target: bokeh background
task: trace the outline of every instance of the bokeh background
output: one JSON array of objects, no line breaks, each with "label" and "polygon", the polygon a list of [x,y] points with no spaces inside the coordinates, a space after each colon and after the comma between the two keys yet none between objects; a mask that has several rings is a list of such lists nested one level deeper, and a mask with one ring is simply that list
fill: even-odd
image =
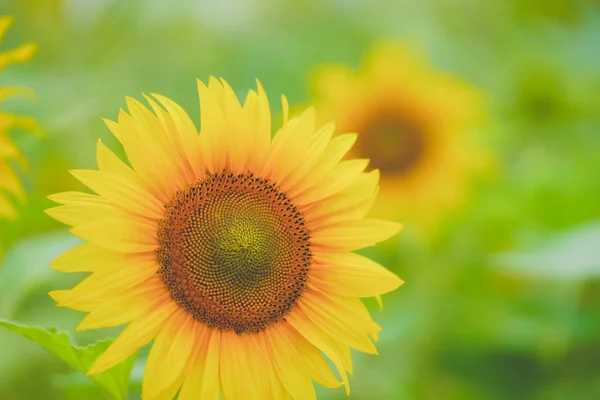
[{"label": "bokeh background", "polygon": [[[118,330],[72,333],[83,314],[56,307],[46,292],[71,286],[82,277],[53,272],[47,265],[53,258],[79,242],[42,211],[52,205],[45,197],[56,192],[83,189],[66,171],[73,168],[95,168],[95,144],[99,137],[112,148],[118,147],[100,118],[115,119],[128,94],[141,99],[141,92],[165,94],[181,104],[197,122],[199,117],[195,79],[222,75],[241,96],[260,78],[278,114],[281,92],[297,107],[311,103],[311,73],[324,64],[336,63],[357,69],[369,48],[382,40],[396,41],[424,52],[433,68],[452,74],[481,93],[487,117],[474,134],[494,161],[488,172],[470,180],[464,206],[437,216],[435,235],[420,230],[418,218],[412,218],[399,237],[367,252],[401,276],[407,283],[394,293],[384,296],[385,310],[379,313],[373,301],[367,301],[382,329],[378,357],[354,353],[355,372],[351,382],[353,399],[465,399],[592,400],[600,398],[600,37],[600,3],[595,0],[514,0],[481,2],[472,0],[382,1],[310,0],[289,2],[271,0],[161,1],[71,0],[1,0],[0,15],[13,15],[16,20],[1,46],[6,49],[31,41],[39,43],[39,51],[30,63],[10,66],[0,76],[0,85],[25,85],[36,91],[36,99],[13,99],[2,104],[3,109],[35,117],[46,132],[42,138],[14,130],[13,139],[29,161],[29,169],[22,173],[28,199],[19,205],[20,219],[0,222],[2,257],[0,261],[0,318],[65,330],[81,345],[118,334]],[[53,354],[11,332],[0,330],[0,400],[105,399],[85,376],[71,369]],[[132,370],[129,398],[138,398],[144,362],[143,350]],[[346,398],[343,390],[319,390],[319,399]]]}]

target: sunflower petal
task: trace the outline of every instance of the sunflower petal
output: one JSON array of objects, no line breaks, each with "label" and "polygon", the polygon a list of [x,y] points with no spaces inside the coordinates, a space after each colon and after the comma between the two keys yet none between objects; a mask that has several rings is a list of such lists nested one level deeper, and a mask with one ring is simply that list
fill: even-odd
[{"label": "sunflower petal", "polygon": [[210,400],[216,400],[219,395],[220,348],[221,334],[221,330],[213,329],[208,340],[208,345],[202,377],[202,389],[198,398]]},{"label": "sunflower petal", "polygon": [[[155,233],[157,229],[156,225],[140,220],[113,217],[109,217],[99,220],[92,220],[89,222],[81,223],[71,229],[71,233],[80,238],[113,251],[128,253],[152,252],[160,247]],[[51,214],[56,215],[59,208],[47,210]],[[84,210],[82,217],[87,216],[87,210]]]},{"label": "sunflower petal", "polygon": [[72,175],[81,182],[112,203],[121,207],[135,214],[157,219],[163,218],[163,208],[159,200],[150,193],[145,188],[139,181],[129,180],[118,174],[103,171],[87,170],[71,170]]},{"label": "sunflower petal", "polygon": [[117,252],[113,252],[96,245],[89,243],[85,243],[72,248],[64,253],[51,262],[50,267],[58,271],[65,272],[96,272],[104,270],[114,270],[116,265],[119,269],[122,265],[126,265],[130,260],[128,255]]},{"label": "sunflower petal", "polygon": [[301,180],[305,178],[310,171],[316,164],[319,160],[323,152],[326,148],[330,141],[335,128],[333,123],[331,123],[318,130],[312,137],[309,149],[307,149],[306,154],[303,154],[304,158],[303,162],[294,169],[291,172],[284,180],[280,182],[280,187],[283,192],[287,192],[298,184]]},{"label": "sunflower petal", "polygon": [[325,292],[351,297],[372,297],[395,290],[404,283],[398,276],[384,267],[366,257],[353,253],[317,253],[311,269],[311,283]]},{"label": "sunflower petal", "polygon": [[74,226],[84,224],[96,220],[105,220],[119,215],[123,213],[121,209],[108,203],[98,196],[94,196],[97,198],[93,200],[91,198],[82,203],[77,203],[60,206],[44,210],[46,213],[54,219],[67,225]]},{"label": "sunflower petal", "polygon": [[391,237],[399,232],[402,228],[401,224],[381,220],[369,219],[361,219],[359,220],[344,221],[334,225],[326,227],[317,231],[311,232],[311,243],[318,249],[326,249],[340,251],[353,251],[365,247],[372,246]]},{"label": "sunflower petal", "polygon": [[338,305],[323,295],[313,290],[307,289],[297,303],[299,307],[313,323],[322,329],[327,330],[330,334],[351,347],[368,354],[377,354],[377,350],[363,329],[360,329],[351,322],[346,320]]},{"label": "sunflower petal", "polygon": [[310,144],[313,133],[316,118],[314,108],[309,108],[300,116],[290,121],[278,132],[273,140],[271,148],[267,157],[264,162],[263,170],[260,175],[265,176],[275,182],[284,182],[289,174],[291,173],[304,163]]},{"label": "sunflower petal", "polygon": [[123,268],[99,272],[95,272],[69,291],[61,291],[61,298],[58,305],[82,311],[92,311],[96,304],[103,302],[104,299],[112,297],[130,289],[144,282],[153,276],[156,272],[158,268],[157,261],[150,259],[142,260],[136,260],[132,265],[124,264]]},{"label": "sunflower petal", "polygon": [[226,160],[226,147],[230,142],[223,109],[218,97],[217,91],[220,84],[211,79],[209,86],[198,80],[198,92],[201,106],[200,111],[201,126],[200,135],[201,150],[204,162],[209,170],[213,173],[218,173],[224,168]]},{"label": "sunflower petal", "polygon": [[304,368],[316,382],[325,387],[330,388],[336,388],[342,385],[335,376],[325,360],[316,347],[309,342],[296,330],[290,325],[282,324],[281,328],[286,336],[294,343],[297,356]]},{"label": "sunflower petal", "polygon": [[294,201],[301,206],[309,204],[326,198],[343,190],[353,184],[360,176],[368,164],[368,160],[364,159],[357,159],[342,162],[335,166],[328,175],[326,180],[319,183],[300,194],[294,197]]},{"label": "sunflower petal", "polygon": [[[194,400],[199,399],[205,385],[213,385],[210,382],[204,383],[205,368],[212,330],[201,324],[196,324],[195,348],[190,358],[190,368],[189,372],[185,378],[179,396],[179,400]],[[217,399],[218,393],[212,393],[212,398]]]},{"label": "sunflower petal", "polygon": [[261,84],[257,81],[258,92],[250,91],[248,94],[243,109],[244,120],[248,130],[248,135],[253,146],[248,149],[248,154],[247,167],[251,170],[258,170],[262,165],[270,146],[271,140],[271,114],[267,96]]},{"label": "sunflower petal", "polygon": [[363,173],[357,181],[346,189],[326,199],[305,208],[304,212],[306,221],[313,229],[317,229],[343,221],[364,218],[370,210],[376,198],[378,191],[378,186],[379,172],[375,170],[368,173]]},{"label": "sunflower petal", "polygon": [[281,323],[272,326],[265,331],[267,338],[266,342],[277,373],[283,385],[294,399],[316,399],[314,388],[306,370],[301,364],[293,343],[280,326],[285,324]]},{"label": "sunflower petal", "polygon": [[352,373],[352,363],[349,348],[343,348],[341,344],[311,321],[301,309],[297,307],[286,316],[287,321],[311,343],[326,355],[332,361],[338,372],[345,386],[347,395],[351,394],[348,377],[346,371]]},{"label": "sunflower petal", "polygon": [[96,154],[98,167],[101,171],[105,171],[111,173],[123,176],[129,181],[135,181],[139,179],[135,171],[126,164],[98,139],[97,146],[97,150]]},{"label": "sunflower petal", "polygon": [[253,359],[249,357],[245,343],[246,338],[243,338],[233,331],[223,331],[221,337],[220,360],[220,376],[224,399],[240,399],[244,398],[253,399],[261,399],[261,391],[262,393],[261,381],[256,381],[252,379],[254,370]]},{"label": "sunflower petal", "polygon": [[305,192],[316,184],[321,183],[326,180],[331,172],[350,149],[357,139],[357,134],[344,134],[335,137],[331,140],[321,155],[320,159],[316,163],[309,173],[294,186],[287,190],[288,196],[292,198],[300,193]]},{"label": "sunflower petal", "polygon": [[166,296],[166,288],[158,275],[155,275],[146,281],[118,295],[112,295],[108,301],[95,304],[94,309],[87,314],[76,328],[77,331],[114,327],[130,322],[140,317],[145,310],[158,298]]},{"label": "sunflower petal", "polygon": [[191,315],[181,308],[168,319],[154,341],[148,357],[142,387],[142,398],[153,399],[179,379],[187,364],[195,344],[195,332],[194,325],[196,322]]},{"label": "sunflower petal", "polygon": [[160,331],[165,321],[179,309],[179,306],[174,303],[171,299],[166,300],[161,299],[150,306],[144,314],[139,318],[130,323],[105,352],[96,360],[86,375],[93,375],[104,371],[118,364],[152,340]]},{"label": "sunflower petal", "polygon": [[178,150],[184,161],[187,161],[186,166],[194,178],[201,176],[204,171],[204,163],[202,162],[201,149],[199,144],[198,131],[186,112],[177,104],[171,100],[163,96],[156,94],[151,94],[167,111],[172,121],[175,136]]}]

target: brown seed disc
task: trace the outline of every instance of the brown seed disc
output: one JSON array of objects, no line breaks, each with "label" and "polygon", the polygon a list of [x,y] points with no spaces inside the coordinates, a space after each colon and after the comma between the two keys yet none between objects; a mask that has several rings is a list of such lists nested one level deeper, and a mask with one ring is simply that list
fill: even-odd
[{"label": "brown seed disc", "polygon": [[238,333],[259,332],[283,318],[304,291],[308,269],[311,262],[310,237],[302,214],[278,188],[268,180],[259,178],[250,173],[235,174],[225,171],[218,174],[210,174],[179,192],[166,207],[165,218],[160,221],[158,233],[160,247],[157,252],[160,265],[159,274],[175,301],[199,321],[222,330],[234,330]]},{"label": "brown seed disc", "polygon": [[383,175],[391,175],[404,173],[416,166],[424,155],[426,150],[426,138],[420,124],[390,110],[382,112],[365,121],[359,130],[360,134],[357,145],[360,155],[371,160],[369,166],[379,169]]}]

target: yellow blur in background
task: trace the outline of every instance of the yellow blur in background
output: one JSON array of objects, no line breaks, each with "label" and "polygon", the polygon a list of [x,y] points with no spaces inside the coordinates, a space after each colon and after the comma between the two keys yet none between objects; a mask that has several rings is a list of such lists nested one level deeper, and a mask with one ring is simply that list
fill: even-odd
[{"label": "yellow blur in background", "polygon": [[[0,14],[15,17],[0,46],[2,52],[34,41],[38,53],[26,63],[8,65],[0,74],[1,87],[29,87],[36,98],[3,97],[1,113],[33,117],[45,134],[28,135],[29,125],[10,128],[11,158],[20,153],[29,163],[26,173],[14,159],[8,162],[25,188],[20,200],[3,189],[14,219],[0,220],[0,319],[70,331],[74,341],[83,345],[117,335],[118,329],[73,333],[83,314],[56,307],[46,293],[51,289],[71,287],[81,276],[67,277],[48,268],[51,259],[80,242],[42,211],[51,205],[48,194],[83,189],[66,171],[95,167],[95,145],[99,137],[112,148],[119,149],[100,117],[115,118],[127,95],[140,98],[141,93],[160,93],[177,101],[199,122],[194,79],[223,76],[240,96],[260,78],[275,108],[283,92],[295,110],[314,104],[323,123],[335,119],[339,131],[354,131],[360,135],[353,156],[369,158],[382,175],[380,197],[371,214],[405,222],[405,230],[397,237],[366,253],[401,276],[407,284],[384,298],[385,309],[380,313],[374,301],[367,304],[382,327],[378,357],[355,353],[352,399],[473,399],[594,400],[600,398],[600,160],[600,7],[595,0],[508,0],[503,2],[443,1],[309,1],[293,2],[229,0],[198,2],[87,0],[3,0]],[[0,400],[112,398],[53,354],[13,333],[0,329]],[[142,351],[133,367],[127,393],[130,399],[138,398],[146,353]],[[319,399],[345,399],[344,390],[319,390]],[[2,130],[0,134],[0,168],[8,145]]]}]

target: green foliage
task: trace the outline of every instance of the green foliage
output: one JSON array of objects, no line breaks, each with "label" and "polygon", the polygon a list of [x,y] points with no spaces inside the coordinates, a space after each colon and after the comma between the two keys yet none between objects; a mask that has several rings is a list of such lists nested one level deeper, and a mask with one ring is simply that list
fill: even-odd
[{"label": "green foliage", "polygon": [[[53,328],[45,328],[21,325],[7,320],[0,319],[0,326],[20,335],[40,345],[59,357],[74,369],[84,374],[90,369],[97,357],[105,351],[111,344],[113,340],[104,340],[85,347],[80,347],[72,344],[68,335]],[[89,377],[105,395],[111,399],[118,400],[126,399],[130,374],[135,360],[135,354],[122,363],[106,371]]]}]

